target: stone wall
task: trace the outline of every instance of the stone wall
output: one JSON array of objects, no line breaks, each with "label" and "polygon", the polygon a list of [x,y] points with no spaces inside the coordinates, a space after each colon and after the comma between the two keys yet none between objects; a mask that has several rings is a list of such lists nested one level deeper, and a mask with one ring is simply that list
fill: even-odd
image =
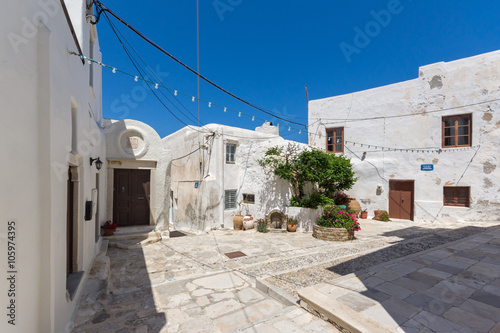
[{"label": "stone wall", "polygon": [[354,232],[349,232],[344,228],[328,228],[319,226],[314,224],[313,227],[313,237],[321,240],[330,241],[348,241],[354,239]]}]

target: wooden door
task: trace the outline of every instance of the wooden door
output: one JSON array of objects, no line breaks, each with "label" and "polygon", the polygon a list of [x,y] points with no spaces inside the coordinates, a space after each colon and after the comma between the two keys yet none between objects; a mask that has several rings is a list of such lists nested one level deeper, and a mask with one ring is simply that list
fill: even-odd
[{"label": "wooden door", "polygon": [[413,220],[414,198],[414,180],[390,180],[389,185],[389,214],[390,218],[401,219]]},{"label": "wooden door", "polygon": [[114,201],[113,216],[114,222],[121,226],[145,225],[149,225],[150,217],[149,199],[150,191],[150,170],[145,170],[114,169]]}]

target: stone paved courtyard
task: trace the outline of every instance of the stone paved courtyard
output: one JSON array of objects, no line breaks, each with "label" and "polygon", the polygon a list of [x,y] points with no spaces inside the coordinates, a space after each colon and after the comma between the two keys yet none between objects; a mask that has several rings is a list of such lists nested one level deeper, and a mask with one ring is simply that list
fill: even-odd
[{"label": "stone paved courtyard", "polygon": [[[320,283],[413,253],[425,250],[481,232],[496,223],[420,224],[408,221],[392,221],[388,223],[361,219],[362,230],[357,234],[357,239],[350,242],[327,242],[315,239],[310,233],[259,233],[255,231],[216,230],[205,234],[166,239],[157,243],[142,245],[129,241],[111,242],[107,254],[97,259],[76,317],[73,332],[264,332],[338,332],[333,325],[310,314],[295,304],[297,290]],[[237,251],[244,252],[244,256],[232,259],[224,254]],[[110,263],[109,277],[104,273],[107,259]]]}]

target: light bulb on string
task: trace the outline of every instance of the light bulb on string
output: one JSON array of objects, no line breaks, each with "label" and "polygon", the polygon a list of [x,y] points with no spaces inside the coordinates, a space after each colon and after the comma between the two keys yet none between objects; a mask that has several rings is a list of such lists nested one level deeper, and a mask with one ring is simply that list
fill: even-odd
[{"label": "light bulb on string", "polygon": [[211,107],[212,103],[210,101],[208,104],[208,107]]},{"label": "light bulb on string", "polygon": [[117,73],[116,72],[116,68],[113,68],[112,71],[113,74]]},{"label": "light bulb on string", "polygon": [[238,115],[238,117],[241,117],[241,112],[239,112]]},{"label": "light bulb on string", "polygon": [[135,76],[134,81],[138,82],[136,81],[138,81],[138,76]]},{"label": "light bulb on string", "polygon": [[177,96],[178,95],[178,91],[176,90],[174,90],[174,95]]},{"label": "light bulb on string", "polygon": [[157,82],[155,85],[155,89],[158,89],[159,86]]},{"label": "light bulb on string", "polygon": [[292,130],[291,129],[291,127],[288,127],[288,131]]},{"label": "light bulb on string", "polygon": [[301,134],[301,130],[299,130],[299,134]]},{"label": "light bulb on string", "polygon": [[195,102],[195,98],[196,97],[192,96],[192,102]]},{"label": "light bulb on string", "polygon": [[227,110],[226,106],[225,108],[224,106],[224,112],[228,111]]},{"label": "light bulb on string", "polygon": [[253,116],[252,119],[253,122],[255,120],[255,116]]}]

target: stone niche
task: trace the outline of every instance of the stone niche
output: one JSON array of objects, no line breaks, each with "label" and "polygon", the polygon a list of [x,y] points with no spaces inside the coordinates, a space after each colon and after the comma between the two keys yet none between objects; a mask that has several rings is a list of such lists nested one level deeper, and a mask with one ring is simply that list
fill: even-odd
[{"label": "stone niche", "polygon": [[287,230],[287,217],[283,212],[278,209],[274,209],[269,212],[266,216],[267,227],[268,231],[272,232],[275,231],[279,231],[286,232]]}]

